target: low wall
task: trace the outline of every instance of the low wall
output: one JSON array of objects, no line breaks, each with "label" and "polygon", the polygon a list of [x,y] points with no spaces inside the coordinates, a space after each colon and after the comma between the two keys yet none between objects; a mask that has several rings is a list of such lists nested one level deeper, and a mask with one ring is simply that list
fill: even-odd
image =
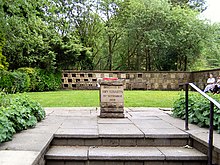
[{"label": "low wall", "polygon": [[208,78],[210,73],[212,73],[214,77],[214,78],[218,79],[217,78],[220,74],[220,69],[215,69],[211,70],[207,70],[201,71],[191,72],[192,77],[191,75],[193,81],[192,82],[201,89],[204,89],[206,85],[206,82]]},{"label": "low wall", "polygon": [[215,69],[213,70],[208,70],[192,72],[146,72],[112,71],[84,71],[64,70],[62,73],[62,85],[63,89],[98,89],[97,85],[97,81],[101,78],[112,77],[124,80],[124,89],[128,89],[132,90],[133,89],[156,90],[178,90],[182,88],[182,84],[189,82],[195,83],[200,89],[204,89],[208,77],[211,72],[215,78],[220,74],[220,69]]},{"label": "low wall", "polygon": [[63,89],[98,89],[96,85],[97,85],[97,81],[101,78],[110,77],[112,77],[124,80],[124,89],[131,89],[129,90],[135,89],[156,90],[176,90],[180,88],[180,86],[179,85],[190,81],[191,79],[191,73],[189,72],[136,72],[114,71],[82,71],[64,70],[62,74],[62,85]]}]

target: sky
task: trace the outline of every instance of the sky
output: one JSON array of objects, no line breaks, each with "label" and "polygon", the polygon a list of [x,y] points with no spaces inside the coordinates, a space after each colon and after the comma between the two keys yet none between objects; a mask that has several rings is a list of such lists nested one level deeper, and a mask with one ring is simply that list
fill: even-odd
[{"label": "sky", "polygon": [[217,22],[220,23],[220,0],[207,0],[207,2],[208,8],[202,13],[202,17],[203,17],[210,20],[212,24],[213,23]]}]

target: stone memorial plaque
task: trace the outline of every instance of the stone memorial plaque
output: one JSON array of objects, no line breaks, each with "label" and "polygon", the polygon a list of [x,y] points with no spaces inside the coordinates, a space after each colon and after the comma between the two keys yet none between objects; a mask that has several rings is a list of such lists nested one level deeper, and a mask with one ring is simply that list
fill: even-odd
[{"label": "stone memorial plaque", "polygon": [[123,91],[123,86],[101,86],[101,102],[117,102],[122,103],[124,102]]}]

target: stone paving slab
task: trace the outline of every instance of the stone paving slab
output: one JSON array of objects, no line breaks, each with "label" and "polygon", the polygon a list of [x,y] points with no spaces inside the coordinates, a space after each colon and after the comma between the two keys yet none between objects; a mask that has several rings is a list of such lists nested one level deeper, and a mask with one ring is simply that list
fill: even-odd
[{"label": "stone paving slab", "polygon": [[44,148],[47,147],[49,145],[53,138],[53,134],[49,133],[41,133],[43,134],[37,133],[22,132],[14,135],[12,141],[7,142],[0,144],[0,150],[5,150],[30,151],[36,151],[40,152],[46,149]]},{"label": "stone paving slab", "polygon": [[89,147],[83,146],[73,146],[75,147],[69,146],[52,146],[48,152],[47,152],[45,156],[47,159],[51,159],[68,160],[87,160],[88,158],[88,151]]},{"label": "stone paving slab", "polygon": [[159,117],[155,116],[149,116],[147,115],[143,116],[145,115],[141,115],[139,116],[135,115],[133,116],[129,116],[129,118],[131,121],[136,120],[161,120]]},{"label": "stone paving slab", "polygon": [[192,148],[176,147],[105,147],[101,146],[97,147],[73,146],[52,146],[48,152],[47,151],[46,157],[47,159],[72,160],[140,160],[158,160],[194,160],[207,160],[207,156],[200,152]]},{"label": "stone paving slab", "polygon": [[153,159],[160,160],[165,160],[165,156],[155,147],[91,147],[89,150],[89,159],[92,160],[155,160]]},{"label": "stone paving slab", "polygon": [[204,154],[193,148],[177,147],[156,147],[166,156],[166,160],[196,160],[194,159],[199,160],[207,160],[207,156]]},{"label": "stone paving slab", "polygon": [[95,128],[71,128],[73,129],[69,128],[59,128],[55,134],[53,135],[56,137],[62,137],[66,138],[64,137],[80,138],[97,138],[99,137],[98,130]]},{"label": "stone paving slab", "polygon": [[118,124],[131,124],[132,122],[127,118],[116,118],[118,119],[112,118],[103,118],[105,119],[101,118],[98,118],[98,124],[113,124],[111,123]]},{"label": "stone paving slab", "polygon": [[42,126],[42,125],[46,126],[51,125],[61,125],[67,118],[67,116],[58,116],[48,115],[50,116],[46,116],[46,118],[40,122],[36,124],[38,125],[36,126]]},{"label": "stone paving slab", "polygon": [[113,123],[115,124],[100,124],[98,125],[99,135],[101,137],[117,137],[122,138],[122,137],[126,138],[135,137],[144,137],[143,131],[142,133],[134,124],[117,124]]},{"label": "stone paving slab", "polygon": [[91,118],[84,118],[86,119],[82,118],[83,119],[77,118],[69,118],[65,121],[64,121],[60,127],[61,128],[86,128],[97,129],[97,118],[93,118],[89,117]]},{"label": "stone paving slab", "polygon": [[39,152],[29,151],[12,151],[4,150],[0,150],[0,165],[32,165],[33,161],[34,163],[36,159],[37,156],[38,158]]},{"label": "stone paving slab", "polygon": [[157,129],[151,128],[140,128],[143,133],[144,131],[145,137],[150,138],[188,138],[189,136],[189,134],[177,128],[155,128]]},{"label": "stone paving slab", "polygon": [[[167,114],[159,117],[166,122],[170,123],[171,124],[176,127],[185,131],[185,132],[191,134],[189,135],[202,143],[207,144],[208,142],[208,136],[209,130],[206,128],[202,128],[198,126],[193,124],[189,124],[189,130],[184,130],[184,128],[185,121],[178,118],[174,118],[171,116]],[[215,131],[214,130],[213,139],[213,144],[219,151],[220,153],[220,134],[219,134]]]},{"label": "stone paving slab", "polygon": [[33,133],[46,134],[54,134],[58,129],[60,125],[58,124],[54,124],[50,125],[37,125],[36,127],[27,129],[28,130],[23,130],[22,133],[35,134]]},{"label": "stone paving slab", "polygon": [[[135,108],[125,108],[125,115],[131,122],[130,124],[126,117],[126,119],[120,122],[115,120],[110,121],[109,119],[105,120],[106,119],[99,120],[99,116],[100,112],[99,108],[93,107],[77,108],[79,107],[70,107],[66,108],[45,108],[47,116],[44,120],[38,123],[36,129],[29,129],[16,134],[13,136],[13,140],[11,141],[0,144],[0,151],[15,152],[13,151],[26,152],[41,152],[48,146],[52,139],[54,135],[57,136],[63,134],[69,137],[71,136],[80,137],[94,137],[96,138],[100,136],[107,137],[124,137],[128,138],[139,137],[143,137],[151,131],[151,133],[160,132],[172,132],[164,129],[170,129],[175,128],[186,133],[189,133],[191,137],[193,137],[204,144],[207,143],[208,129],[189,124],[190,130],[184,132],[184,122],[183,120],[171,117],[168,112],[160,110],[157,108],[147,108],[143,107]],[[87,119],[89,120],[93,120],[93,118],[97,118],[97,127],[94,127],[94,129],[86,128],[81,128],[80,123],[80,118],[83,121]],[[214,133],[214,149],[219,151],[220,147],[220,134]],[[76,124],[75,129],[69,128],[62,128],[62,124],[70,122],[73,118],[77,120]],[[161,124],[162,126],[151,123],[152,129],[147,131],[149,121],[159,121],[162,120]],[[23,161],[23,160],[15,156],[13,161],[14,161],[18,164]],[[11,161],[1,155],[0,161],[5,160]],[[166,125],[170,128],[162,128]],[[27,157],[32,157],[34,154],[32,156],[27,154]],[[159,134],[153,134],[156,136]],[[158,135],[162,137],[162,134]],[[7,163],[2,165],[8,165]],[[141,123],[142,119],[144,121]],[[92,123],[95,121],[91,121]],[[58,134],[60,130],[60,134]]]},{"label": "stone paving slab", "polygon": [[154,129],[158,128],[162,129],[167,128],[165,129],[169,128],[171,129],[173,128],[177,128],[172,125],[160,119],[161,120],[155,120],[139,119],[133,119],[132,122],[138,127],[142,129],[143,128],[147,129],[156,128]]}]

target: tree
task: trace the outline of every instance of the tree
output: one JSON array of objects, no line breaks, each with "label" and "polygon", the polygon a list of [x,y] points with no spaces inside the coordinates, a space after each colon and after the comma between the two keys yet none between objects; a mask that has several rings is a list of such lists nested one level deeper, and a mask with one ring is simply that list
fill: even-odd
[{"label": "tree", "polygon": [[200,12],[202,12],[207,9],[207,5],[206,4],[207,0],[170,0],[173,5],[176,6],[176,5],[181,6],[187,6],[191,8]]},{"label": "tree", "polygon": [[202,45],[203,48],[201,52],[201,58],[197,60],[196,61],[195,66],[192,66],[191,68],[192,70],[211,69],[218,68],[220,63],[220,25],[219,23],[217,23],[210,25],[211,24],[206,24],[206,34],[208,31],[207,37],[203,40]]},{"label": "tree", "polygon": [[97,17],[92,12],[91,7],[93,3],[91,1],[85,0],[56,0],[52,1],[48,7],[46,7],[46,13],[47,11],[46,18],[47,22],[55,29],[60,36],[60,42],[54,43],[52,47],[56,54],[56,63],[57,61],[56,67],[63,69],[93,69],[93,57],[91,53],[95,50],[94,48],[97,42],[95,41],[98,32],[94,30],[96,30]]},{"label": "tree", "polygon": [[128,18],[126,33],[124,37],[123,48],[124,55],[121,59],[121,63],[125,66],[122,67],[131,70],[186,70],[194,63],[194,59],[199,57],[201,53],[201,41],[205,38],[207,34],[206,29],[202,21],[198,20],[197,17],[198,13],[190,9],[191,8],[174,7],[165,1],[158,1],[153,3],[145,0],[146,1],[132,1],[131,6],[131,12],[130,10],[132,16]]},{"label": "tree", "polygon": [[0,0],[0,19],[1,23],[0,32],[0,64],[7,66],[6,59],[9,64],[9,69],[16,69],[20,67],[37,67],[49,70],[60,69],[76,69],[80,70],[84,69],[133,70],[187,70],[199,67],[203,64],[208,67],[211,65],[215,67],[219,64],[219,26],[208,24],[198,19],[198,15],[201,7],[205,8],[205,0],[200,1],[194,0],[171,0],[171,3],[166,0],[91,0],[19,0],[15,1],[9,0]]},{"label": "tree", "polygon": [[104,25],[104,40],[106,44],[104,44],[106,48],[103,53],[107,54],[106,59],[107,59],[106,66],[105,65],[104,69],[112,70],[114,68],[113,63],[113,59],[115,55],[116,57],[116,51],[120,41],[122,35],[124,30],[124,25],[126,21],[126,17],[128,14],[127,10],[129,6],[129,1],[115,0],[102,0],[100,4],[100,9],[101,15],[103,19]]},{"label": "tree", "polygon": [[44,0],[31,1],[33,0],[23,1],[25,0],[14,1],[8,0],[10,1],[3,1],[2,6],[4,11],[5,27],[5,36],[6,40],[5,45],[3,48],[3,53],[6,57],[9,64],[9,69],[16,69],[20,67],[28,66],[35,67],[39,67],[47,69],[51,69],[54,65],[55,55],[51,49],[50,51],[49,41],[54,38],[54,31],[50,29],[48,25],[46,25],[38,15],[44,4]]}]

